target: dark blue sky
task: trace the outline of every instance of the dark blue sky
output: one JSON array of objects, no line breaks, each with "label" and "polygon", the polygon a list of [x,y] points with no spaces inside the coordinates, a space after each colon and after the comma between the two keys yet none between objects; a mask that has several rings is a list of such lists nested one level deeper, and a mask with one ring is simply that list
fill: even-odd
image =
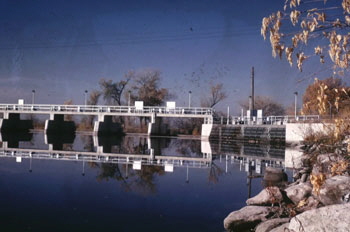
[{"label": "dark blue sky", "polygon": [[[248,0],[166,1],[162,0],[154,1],[91,1],[41,1],[37,0],[9,1],[1,0],[0,5],[0,102],[17,102],[17,98],[23,98],[30,103],[32,89],[36,89],[36,103],[51,103],[60,104],[71,98],[77,104],[84,104],[84,90],[98,89],[99,78],[118,80],[129,70],[157,69],[162,72],[162,85],[177,95],[177,106],[187,105],[187,94],[190,89],[193,93],[193,105],[199,105],[210,83],[223,83],[229,97],[218,107],[223,109],[229,106],[239,112],[237,101],[247,98],[249,94],[250,70],[254,65],[256,73],[256,95],[270,96],[283,104],[290,105],[294,99],[293,91],[303,92],[306,86],[313,81],[307,68],[300,74],[296,68],[290,68],[287,62],[272,58],[270,44],[260,36],[261,18],[283,7],[284,0],[263,1],[259,0]],[[301,79],[306,78],[305,82],[297,83]]]}]

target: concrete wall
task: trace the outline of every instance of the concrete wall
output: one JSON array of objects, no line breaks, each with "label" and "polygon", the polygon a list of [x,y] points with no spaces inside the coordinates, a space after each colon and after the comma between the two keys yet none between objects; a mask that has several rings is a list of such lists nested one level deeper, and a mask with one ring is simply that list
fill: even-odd
[{"label": "concrete wall", "polygon": [[213,124],[202,124],[202,128],[201,135],[202,139],[209,140],[209,136],[210,136],[212,130]]},{"label": "concrete wall", "polygon": [[286,123],[286,142],[299,142],[304,140],[304,137],[312,133],[328,133],[329,131],[334,129],[334,124],[316,123]]}]

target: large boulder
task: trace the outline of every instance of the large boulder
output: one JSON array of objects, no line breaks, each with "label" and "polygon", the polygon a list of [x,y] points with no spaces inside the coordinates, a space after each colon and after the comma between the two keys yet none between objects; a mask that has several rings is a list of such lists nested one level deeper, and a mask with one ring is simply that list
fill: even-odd
[{"label": "large boulder", "polygon": [[312,187],[310,183],[306,182],[307,183],[301,183],[297,185],[293,185],[285,189],[285,191],[289,199],[293,201],[294,204],[297,204],[302,200],[306,198],[311,195],[312,191]]},{"label": "large boulder", "polygon": [[285,173],[283,169],[279,168],[270,167],[266,167],[264,174],[264,180],[267,181],[277,182],[278,181],[286,181],[287,179],[286,173]]},{"label": "large boulder", "polygon": [[350,177],[346,176],[335,176],[328,179],[327,178],[321,187],[318,196],[319,201],[325,205],[329,205],[336,204],[344,203],[343,201],[343,197],[350,193]]},{"label": "large boulder", "polygon": [[326,206],[321,208],[310,210],[302,213],[292,218],[289,225],[289,231],[334,231],[343,232],[350,231],[350,213],[349,215],[350,208],[350,204],[338,204],[336,205]]},{"label": "large boulder", "polygon": [[229,231],[239,231],[247,229],[253,228],[259,223],[267,220],[267,218],[271,217],[277,209],[277,208],[272,207],[256,206],[247,206],[240,209],[241,210],[231,212],[224,220],[224,228]]},{"label": "large boulder", "polygon": [[256,227],[255,232],[269,232],[273,229],[280,226],[281,225],[286,223],[289,222],[290,219],[288,218],[274,218],[276,219],[271,219],[261,223]]},{"label": "large boulder", "polygon": [[266,205],[270,204],[278,203],[282,201],[283,197],[279,188],[277,187],[268,187],[264,189],[259,193],[259,194],[251,198],[247,199],[246,204],[249,205]]},{"label": "large boulder", "polygon": [[285,223],[271,230],[270,232],[284,232],[289,231],[288,229],[289,225],[289,221],[288,223]]}]

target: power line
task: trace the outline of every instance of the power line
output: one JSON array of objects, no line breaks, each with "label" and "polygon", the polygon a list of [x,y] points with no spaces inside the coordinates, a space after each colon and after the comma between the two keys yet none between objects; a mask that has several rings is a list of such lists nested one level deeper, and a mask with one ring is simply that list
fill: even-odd
[{"label": "power line", "polygon": [[112,46],[134,44],[138,44],[160,42],[174,42],[179,41],[198,40],[215,39],[222,38],[239,37],[253,35],[259,35],[259,30],[250,28],[241,30],[238,28],[237,32],[231,31],[222,30],[202,32],[198,32],[192,33],[192,32],[176,34],[151,34],[145,33],[125,35],[118,35],[111,38],[99,40],[73,41],[75,42],[62,43],[52,42],[52,44],[47,44],[47,41],[43,42],[26,42],[22,44],[15,44],[4,46],[0,46],[1,50],[13,49],[18,48],[23,49],[46,48],[44,49],[55,48],[84,47],[103,46]]}]

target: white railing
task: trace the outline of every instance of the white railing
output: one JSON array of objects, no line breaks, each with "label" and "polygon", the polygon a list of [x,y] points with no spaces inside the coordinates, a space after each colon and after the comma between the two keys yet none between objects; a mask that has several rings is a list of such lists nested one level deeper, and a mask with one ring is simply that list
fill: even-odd
[{"label": "white railing", "polygon": [[13,148],[3,149],[0,153],[0,157],[10,157],[22,159],[36,159],[51,160],[74,161],[96,162],[103,163],[111,163],[128,164],[132,164],[136,161],[141,163],[143,165],[150,165],[163,166],[169,164],[180,167],[205,168],[209,167],[212,161],[211,158],[176,157],[162,156],[158,156],[152,159],[150,155],[134,154],[99,153],[91,152],[58,151],[42,150],[21,149]]},{"label": "white railing", "polygon": [[169,115],[192,115],[197,116],[201,115],[203,116],[207,115],[210,116],[214,113],[212,108],[195,107],[181,107],[171,108],[155,106],[146,106],[140,109],[134,106],[112,106],[90,105],[57,105],[35,104],[34,105],[28,104],[0,104],[0,111],[7,112],[16,112],[20,111],[22,113],[54,113],[56,112],[74,114],[96,114],[100,113],[111,114],[150,114],[154,113],[159,114],[164,116]]},{"label": "white railing", "polygon": [[291,123],[316,122],[320,120],[320,116],[318,115],[300,115],[295,117],[295,116],[288,115],[286,116],[269,116],[260,118],[254,117],[249,117],[245,116],[243,117],[233,116],[228,118],[226,117],[215,118],[214,120],[214,124],[241,124],[260,125],[264,124],[273,125],[282,125],[286,123]]}]

